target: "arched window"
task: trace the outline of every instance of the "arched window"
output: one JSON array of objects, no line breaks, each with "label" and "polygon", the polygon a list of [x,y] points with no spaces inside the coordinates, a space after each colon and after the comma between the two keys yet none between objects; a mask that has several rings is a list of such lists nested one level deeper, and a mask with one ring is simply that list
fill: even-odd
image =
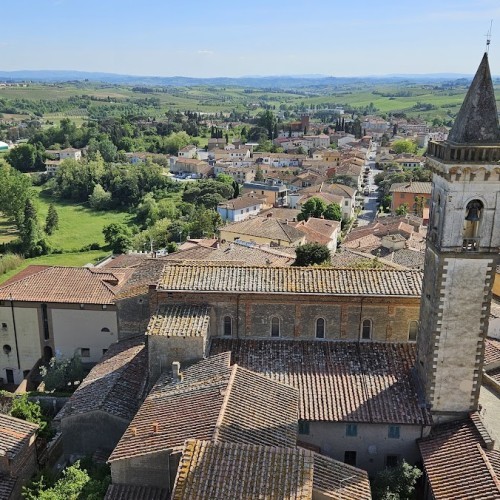
[{"label": "arched window", "polygon": [[232,336],[232,319],[230,316],[226,316],[224,317],[223,332],[224,336]]},{"label": "arched window", "polygon": [[368,340],[372,338],[372,322],[370,319],[366,319],[362,321],[361,339],[366,340]]},{"label": "arched window", "polygon": [[280,318],[276,317],[273,317],[271,320],[271,337],[279,337],[280,335]]},{"label": "arched window", "polygon": [[418,326],[418,322],[416,321],[411,321],[409,324],[408,340],[411,341],[415,341],[417,340]]},{"label": "arched window", "polygon": [[3,352],[7,355],[9,355],[11,353],[12,349],[10,345],[6,344],[3,347]]},{"label": "arched window", "polygon": [[483,203],[479,200],[472,200],[467,204],[463,232],[463,249],[467,251],[477,251],[479,248],[479,231],[480,223],[484,207]]},{"label": "arched window", "polygon": [[318,318],[316,321],[316,338],[321,339],[325,338],[325,322],[324,318]]},{"label": "arched window", "polygon": [[109,333],[110,331],[110,329],[106,327],[103,327],[101,330],[102,333]]}]

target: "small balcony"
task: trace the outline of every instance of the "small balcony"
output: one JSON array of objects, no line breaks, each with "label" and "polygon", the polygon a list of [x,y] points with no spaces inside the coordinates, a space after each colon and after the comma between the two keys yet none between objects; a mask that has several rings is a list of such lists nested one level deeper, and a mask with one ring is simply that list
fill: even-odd
[{"label": "small balcony", "polygon": [[462,250],[468,252],[476,252],[479,250],[480,238],[464,238],[463,241]]}]

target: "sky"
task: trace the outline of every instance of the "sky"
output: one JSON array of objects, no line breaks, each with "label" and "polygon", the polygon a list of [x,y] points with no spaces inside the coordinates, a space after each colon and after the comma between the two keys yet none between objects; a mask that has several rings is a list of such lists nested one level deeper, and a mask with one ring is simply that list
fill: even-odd
[{"label": "sky", "polygon": [[153,76],[188,76],[195,77],[318,74],[336,76],[357,76],[418,73],[474,73],[485,49],[487,31],[493,19],[490,61],[492,73],[500,76],[500,0],[246,0],[31,0],[0,1],[2,20],[0,35],[0,70],[77,70]]}]

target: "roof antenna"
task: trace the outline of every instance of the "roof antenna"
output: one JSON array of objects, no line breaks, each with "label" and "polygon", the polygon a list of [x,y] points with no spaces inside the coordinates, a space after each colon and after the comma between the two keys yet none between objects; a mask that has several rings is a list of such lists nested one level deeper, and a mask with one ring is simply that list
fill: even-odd
[{"label": "roof antenna", "polygon": [[492,26],[493,20],[491,20],[490,23],[490,27],[486,35],[486,53],[489,53],[489,47],[491,42],[492,30]]}]

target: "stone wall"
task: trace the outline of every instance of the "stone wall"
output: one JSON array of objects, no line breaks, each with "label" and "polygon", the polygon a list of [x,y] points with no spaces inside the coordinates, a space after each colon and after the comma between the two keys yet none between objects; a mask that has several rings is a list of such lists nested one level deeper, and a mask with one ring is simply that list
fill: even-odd
[{"label": "stone wall", "polygon": [[170,449],[156,453],[152,453],[140,456],[114,461],[111,464],[111,471],[112,483],[117,484],[142,485],[169,489],[171,484],[170,473]]},{"label": "stone wall", "polygon": [[118,339],[123,340],[129,338],[136,337],[145,333],[150,317],[150,312],[149,295],[146,293],[136,296],[119,300],[117,301],[118,319]]},{"label": "stone wall", "polygon": [[91,455],[98,449],[112,451],[125,431],[129,422],[123,419],[116,417],[104,412],[97,410],[97,411],[69,416],[62,419],[60,427],[62,434],[64,453],[66,457],[74,454],[79,455]]},{"label": "stone wall", "polygon": [[202,359],[205,354],[207,338],[203,337],[169,337],[157,335],[147,335],[148,356],[149,382],[151,386],[163,371],[170,370],[173,362],[178,361],[182,364],[186,362]]},{"label": "stone wall", "polygon": [[385,468],[387,455],[395,455],[413,464],[419,460],[420,456],[416,440],[423,436],[427,436],[431,428],[418,425],[399,425],[400,438],[389,438],[389,424],[379,424],[361,423],[357,424],[357,436],[346,436],[346,423],[334,422],[309,422],[309,434],[298,434],[298,440],[320,449],[321,453],[343,462],[345,451],[356,451],[356,466],[365,470],[371,475]]}]

